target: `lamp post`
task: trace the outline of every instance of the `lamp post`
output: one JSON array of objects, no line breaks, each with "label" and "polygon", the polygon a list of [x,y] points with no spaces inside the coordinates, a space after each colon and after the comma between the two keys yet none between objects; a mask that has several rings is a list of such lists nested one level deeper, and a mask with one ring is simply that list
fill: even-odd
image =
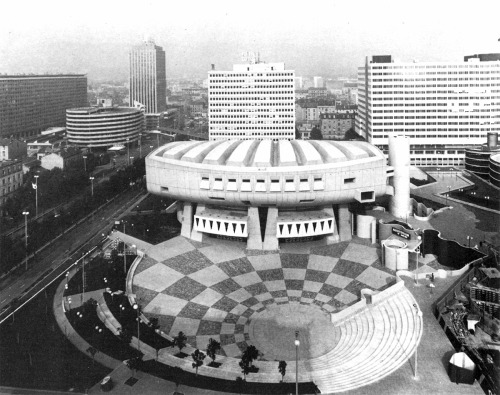
[{"label": "lamp post", "polygon": [[470,236],[465,237],[467,238],[468,242],[468,246],[470,249],[471,240],[474,238]]},{"label": "lamp post", "polygon": [[142,133],[139,133],[139,158],[142,158]]},{"label": "lamp post", "polygon": [[300,342],[298,338],[299,334],[299,331],[295,331],[295,340],[296,356],[296,395],[298,395],[299,391],[298,393],[298,352],[300,344]]},{"label": "lamp post", "polygon": [[93,183],[94,178],[95,177],[91,176],[89,178],[91,182],[91,196],[93,197],[94,192]]},{"label": "lamp post", "polygon": [[84,271],[85,263],[85,257],[82,257],[82,286],[81,303],[83,304],[85,289],[85,275]]},{"label": "lamp post", "polygon": [[447,205],[447,203],[448,197],[451,191],[451,186],[447,186],[448,190],[448,193],[446,195],[446,200],[445,204]]},{"label": "lamp post", "polygon": [[23,211],[22,213],[25,217],[25,252],[26,268],[26,272],[28,269],[28,242],[27,223],[27,217],[29,214],[29,212],[27,211]]},{"label": "lamp post", "polygon": [[[418,343],[417,343],[415,351],[415,364],[414,375],[414,379],[417,379],[417,372],[418,354]],[[419,309],[417,304],[413,304],[413,307],[416,309],[417,315],[421,320],[422,318],[422,311]]]},{"label": "lamp post", "polygon": [[137,313],[137,319],[136,317],[137,323],[137,329],[138,345],[138,349],[140,352],[140,310],[141,310],[139,305],[136,303],[134,303],[133,308]]},{"label": "lamp post", "polygon": [[[419,285],[418,278],[418,270],[419,260],[420,248],[420,244],[419,245],[416,250],[417,254],[416,268],[415,273],[415,284]],[[417,239],[420,242],[421,240],[421,236],[418,236]]]},{"label": "lamp post", "polygon": [[35,186],[36,204],[36,219],[38,216],[38,181],[39,175],[34,175],[35,181]]},{"label": "lamp post", "polygon": [[129,138],[126,139],[127,143],[127,165],[130,165],[130,153]]},{"label": "lamp post", "polygon": [[84,163],[84,170],[86,174],[87,172],[86,162],[87,156],[85,155],[83,155]]},{"label": "lamp post", "polygon": [[[124,260],[124,272],[126,275],[126,243],[124,242],[123,252]],[[126,234],[125,231],[125,221],[121,221],[123,222],[123,233]]]}]

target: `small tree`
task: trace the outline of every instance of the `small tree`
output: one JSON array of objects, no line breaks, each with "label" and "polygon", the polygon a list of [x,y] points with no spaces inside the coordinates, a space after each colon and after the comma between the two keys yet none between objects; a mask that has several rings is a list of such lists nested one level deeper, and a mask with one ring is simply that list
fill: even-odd
[{"label": "small tree", "polygon": [[210,338],[207,347],[206,351],[207,355],[211,358],[213,363],[215,362],[216,356],[217,351],[219,351],[221,347],[221,346],[220,342],[217,341],[212,338]]},{"label": "small tree", "polygon": [[284,377],[286,373],[287,362],[286,364],[286,362],[282,360],[283,361],[279,361],[278,369],[282,377],[281,382],[283,382]]},{"label": "small tree", "polygon": [[321,131],[316,125],[311,131],[310,135],[310,139],[313,140],[322,140],[323,138]]},{"label": "small tree", "polygon": [[96,355],[98,351],[95,347],[91,346],[86,350],[92,357],[93,363],[94,365],[95,359],[95,355]]},{"label": "small tree", "polygon": [[243,354],[243,357],[249,361],[250,365],[252,365],[252,362],[258,358],[258,351],[255,346],[251,345],[247,347]]},{"label": "small tree", "polygon": [[184,372],[180,367],[176,366],[172,368],[173,380],[176,386],[176,391],[181,383],[183,378]]},{"label": "small tree", "polygon": [[239,363],[239,365],[243,374],[244,378],[243,380],[246,381],[246,376],[250,373],[251,369],[251,360],[243,354]]},{"label": "small tree", "polygon": [[193,359],[192,367],[196,369],[196,377],[198,373],[198,368],[203,365],[203,361],[206,357],[206,355],[198,349],[196,349],[191,355]]},{"label": "small tree", "polygon": [[124,328],[123,327],[119,333],[119,338],[124,342],[127,344],[130,344],[132,340],[132,335],[131,333],[128,329]]},{"label": "small tree", "polygon": [[132,370],[133,374],[133,378],[134,377],[134,373],[139,367],[142,361],[142,355],[140,355],[135,357],[134,357],[127,360],[126,363],[127,367]]},{"label": "small tree", "polygon": [[187,338],[183,332],[181,331],[180,331],[177,336],[173,338],[173,347],[177,346],[179,350],[180,353],[185,346],[186,346]]}]

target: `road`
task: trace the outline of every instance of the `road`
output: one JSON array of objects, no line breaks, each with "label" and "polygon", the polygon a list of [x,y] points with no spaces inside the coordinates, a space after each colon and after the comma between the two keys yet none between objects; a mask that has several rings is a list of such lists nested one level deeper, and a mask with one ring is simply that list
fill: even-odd
[{"label": "road", "polygon": [[[120,168],[127,166],[127,152],[114,158],[112,158],[109,164],[97,167],[89,176],[95,176],[94,186],[106,180]],[[139,158],[140,154],[144,157],[157,147],[150,141],[143,138],[142,144],[142,148],[137,147],[131,148],[130,147],[129,154],[131,158]],[[22,237],[24,234],[24,219],[21,219],[16,225],[2,226],[2,235],[8,237]],[[42,220],[45,216],[52,215],[56,211],[61,210],[66,206],[70,205],[72,202],[60,204],[56,207],[44,209],[36,219],[38,221]],[[91,185],[89,184],[86,189],[87,191],[91,191]],[[33,217],[29,219],[29,223],[35,220],[35,218]],[[113,168],[113,159],[117,160]],[[42,211],[41,207],[38,208]],[[41,195],[39,198],[42,199]]]},{"label": "road", "polygon": [[147,192],[131,189],[126,191],[92,217],[86,220],[61,237],[51,245],[37,255],[35,264],[31,264],[28,270],[20,269],[0,281],[0,323],[10,311],[9,305],[12,300],[18,298],[22,303],[60,275],[66,272],[77,259],[100,240],[108,233],[114,220],[119,218],[127,211],[129,207],[133,207],[133,203]]}]

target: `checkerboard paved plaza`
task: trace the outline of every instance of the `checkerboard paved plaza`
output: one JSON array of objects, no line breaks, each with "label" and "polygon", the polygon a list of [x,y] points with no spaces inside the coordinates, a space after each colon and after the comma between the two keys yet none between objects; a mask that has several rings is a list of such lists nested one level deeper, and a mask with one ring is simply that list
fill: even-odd
[{"label": "checkerboard paved plaza", "polygon": [[339,311],[360,299],[360,290],[364,288],[375,290],[383,289],[395,280],[391,271],[381,266],[378,247],[359,239],[331,245],[320,245],[308,243],[282,246],[280,252],[266,253],[245,250],[242,243],[226,243],[214,239],[212,244],[196,243],[179,236],[153,248],[137,267],[133,281],[133,289],[146,317],[158,317],[162,331],[174,337],[180,330],[186,334],[190,345],[204,350],[210,337],[220,341],[222,348],[220,354],[237,358],[250,342],[249,330],[252,319],[285,304],[296,303],[304,306],[313,305],[315,311],[321,309],[325,314]]}]

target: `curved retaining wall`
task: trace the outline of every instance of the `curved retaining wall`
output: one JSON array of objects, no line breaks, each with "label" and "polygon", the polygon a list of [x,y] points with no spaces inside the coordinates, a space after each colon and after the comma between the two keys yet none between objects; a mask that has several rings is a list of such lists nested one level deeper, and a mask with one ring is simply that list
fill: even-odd
[{"label": "curved retaining wall", "polygon": [[456,270],[462,269],[471,262],[477,259],[484,257],[484,254],[474,249],[462,246],[458,242],[447,240],[442,238],[439,231],[432,229],[427,229],[423,231],[423,239],[421,251],[422,251],[423,255],[428,254],[436,255],[440,264],[450,267]]}]

